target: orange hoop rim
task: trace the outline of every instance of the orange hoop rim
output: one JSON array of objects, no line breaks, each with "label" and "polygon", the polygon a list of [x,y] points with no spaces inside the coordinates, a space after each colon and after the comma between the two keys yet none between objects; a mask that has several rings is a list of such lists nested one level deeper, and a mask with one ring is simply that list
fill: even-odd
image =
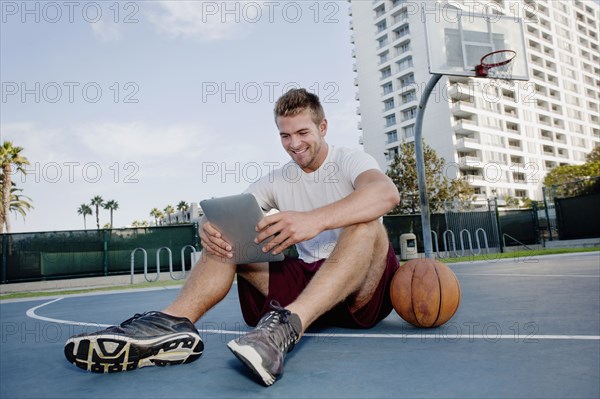
[{"label": "orange hoop rim", "polygon": [[[508,64],[512,62],[516,56],[516,51],[506,49],[508,50],[500,50],[494,51],[484,55],[481,59],[479,64],[475,67],[475,71],[477,76],[484,77],[488,75],[488,71],[491,69],[503,66]],[[511,54],[507,59],[497,62],[493,63],[486,63],[485,60],[489,57],[498,54],[502,53]]]}]

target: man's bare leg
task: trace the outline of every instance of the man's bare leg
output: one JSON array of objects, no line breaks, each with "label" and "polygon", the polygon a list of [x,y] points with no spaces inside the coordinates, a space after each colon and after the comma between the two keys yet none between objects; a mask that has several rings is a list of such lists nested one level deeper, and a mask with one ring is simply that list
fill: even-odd
[{"label": "man's bare leg", "polygon": [[351,311],[355,311],[366,305],[373,295],[377,287],[386,266],[386,261],[389,243],[385,229],[379,221],[374,221],[344,228],[330,257],[326,260],[305,289],[293,303],[289,304],[286,308],[301,318],[303,331],[320,316],[348,297],[352,300]]},{"label": "man's bare leg", "polygon": [[186,317],[194,323],[211,308],[222,300],[228,293],[233,283],[236,267],[234,263],[203,252],[200,259],[193,268],[185,283],[174,302],[162,311],[170,315],[181,317]]}]

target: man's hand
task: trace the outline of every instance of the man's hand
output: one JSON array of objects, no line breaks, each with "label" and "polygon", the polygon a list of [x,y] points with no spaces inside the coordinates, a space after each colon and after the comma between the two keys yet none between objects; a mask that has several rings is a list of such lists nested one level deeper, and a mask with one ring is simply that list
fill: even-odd
[{"label": "man's hand", "polygon": [[263,252],[270,252],[275,255],[279,254],[292,245],[308,240],[316,236],[323,230],[321,222],[314,212],[303,212],[285,211],[264,217],[257,225],[256,229],[259,233],[255,241],[256,243],[260,243],[269,237],[274,236],[272,240],[263,246]]},{"label": "man's hand", "polygon": [[232,246],[222,238],[221,233],[209,222],[207,221],[202,224],[202,228],[200,232],[201,243],[203,248],[210,254],[226,259],[230,259],[233,257]]}]

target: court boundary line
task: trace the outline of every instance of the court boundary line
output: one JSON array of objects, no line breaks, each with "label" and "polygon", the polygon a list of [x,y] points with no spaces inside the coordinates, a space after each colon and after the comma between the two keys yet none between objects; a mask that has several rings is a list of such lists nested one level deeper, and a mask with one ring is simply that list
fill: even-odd
[{"label": "court boundary line", "polygon": [[[538,335],[504,334],[494,335],[472,334],[448,334],[440,333],[436,334],[410,333],[397,334],[391,333],[344,333],[325,332],[321,333],[305,333],[304,336],[309,337],[345,338],[380,339],[400,339],[405,340],[410,339],[454,341],[467,339],[471,341],[478,340],[484,340],[491,342],[502,340],[512,340],[516,342],[535,342],[538,340],[567,340],[590,341],[600,341],[600,335],[560,335],[556,334],[546,335]],[[60,297],[28,309],[25,314],[30,318],[53,323],[80,326],[106,328],[112,325],[65,320],[36,315],[37,310],[62,300],[65,297]],[[198,331],[205,334],[217,334],[240,335],[244,334],[248,331],[229,330],[223,329],[202,329]]]},{"label": "court boundary line", "polygon": [[582,275],[570,274],[572,275],[564,274],[527,274],[505,273],[470,273],[468,272],[464,273],[458,272],[454,272],[458,276],[481,276],[504,277],[545,277],[572,278],[600,278],[600,275]]}]

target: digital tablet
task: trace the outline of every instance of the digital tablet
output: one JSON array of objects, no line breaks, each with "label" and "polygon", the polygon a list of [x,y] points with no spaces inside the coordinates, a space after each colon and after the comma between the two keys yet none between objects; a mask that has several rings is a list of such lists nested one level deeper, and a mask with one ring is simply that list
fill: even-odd
[{"label": "digital tablet", "polygon": [[259,244],[253,243],[257,235],[255,228],[257,224],[264,216],[264,215],[255,198],[252,194],[241,194],[231,196],[209,199],[201,201],[200,205],[208,221],[213,225],[221,232],[223,237],[233,248],[233,258],[237,264],[255,263],[260,262],[280,261],[284,259],[284,254],[274,255],[270,253],[264,253],[261,248],[271,239],[268,239]]}]

